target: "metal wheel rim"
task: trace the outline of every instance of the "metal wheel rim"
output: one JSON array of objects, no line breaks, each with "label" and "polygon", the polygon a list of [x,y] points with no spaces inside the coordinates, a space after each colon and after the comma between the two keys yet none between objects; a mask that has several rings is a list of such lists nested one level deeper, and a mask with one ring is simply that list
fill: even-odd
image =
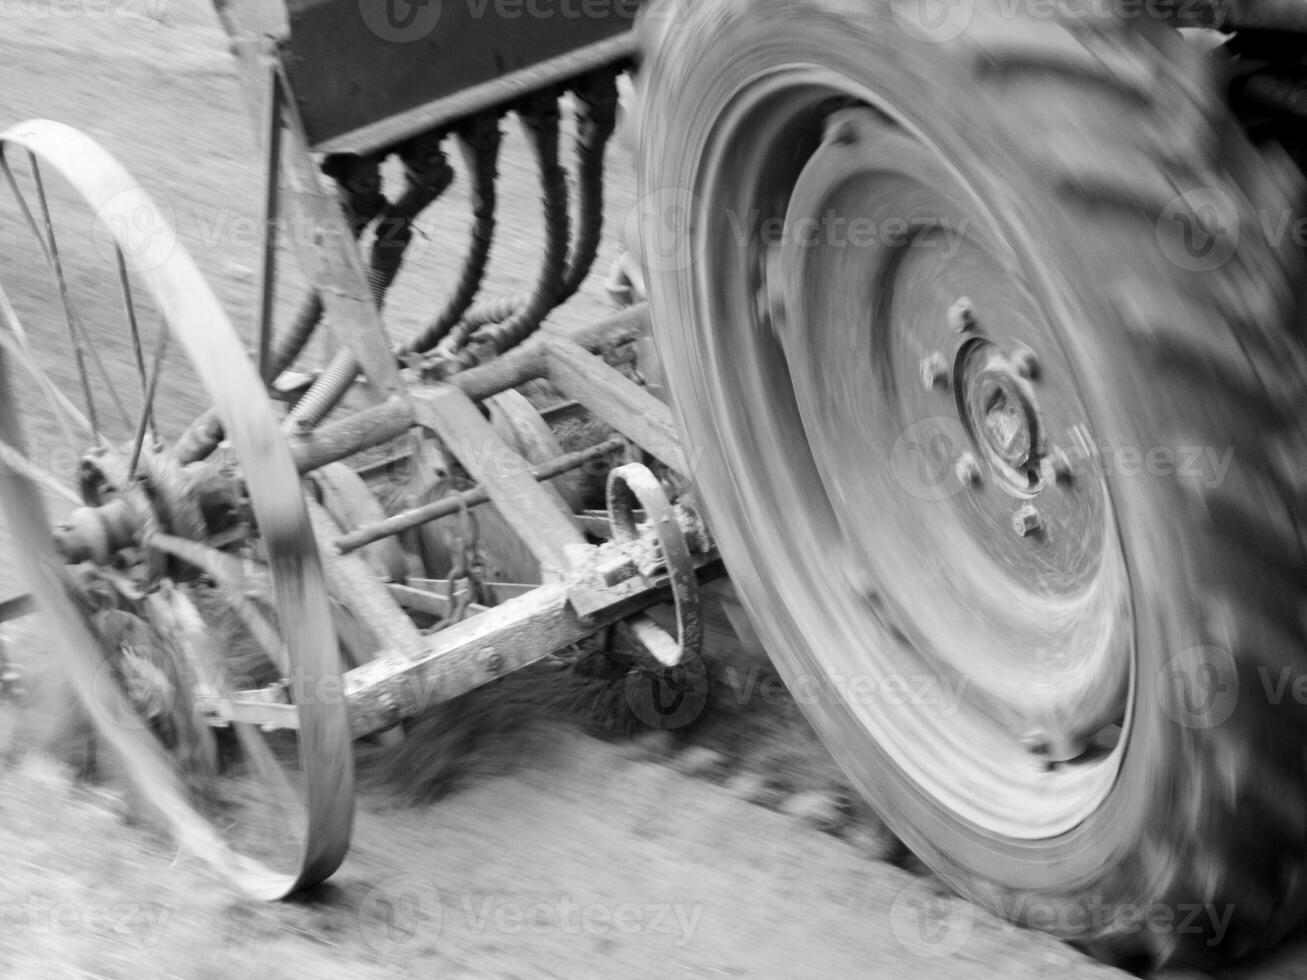
[{"label": "metal wheel rim", "polygon": [[[766,186],[773,197],[792,191],[799,164],[786,162],[796,141],[815,144],[822,111],[851,100],[874,108],[903,127],[904,116],[849,80],[815,66],[794,66],[757,75],[736,90],[711,133],[690,192],[677,192],[690,215],[690,254],[697,256],[693,294],[697,323],[702,324],[704,360],[718,367],[718,420],[733,431],[733,447],[741,457],[731,469],[755,487],[749,520],[753,527],[786,527],[787,546],[797,539],[830,544],[822,530],[840,523],[829,504],[829,485],[804,476],[823,468],[807,447],[804,408],[796,403],[788,364],[783,373],[775,370],[776,349],[760,356],[770,333],[794,328],[770,322],[779,309],[765,267],[776,259],[738,240],[740,216],[753,212]],[[822,678],[789,677],[791,686],[809,684],[836,696],[908,778],[962,819],[994,833],[1020,839],[1043,839],[1067,832],[1103,803],[1115,780],[1127,741],[1134,668],[1133,649],[1129,650],[1120,707],[1122,731],[1113,743],[1093,748],[1072,766],[1042,766],[1009,730],[996,735],[993,717],[973,718],[964,699],[955,718],[942,718],[908,704],[891,704],[881,695],[899,679],[928,679],[920,659],[887,651],[886,635],[903,634],[893,618],[871,603],[851,621],[844,606],[827,595],[792,613],[807,644],[826,651]],[[797,584],[822,580],[846,596],[880,590],[857,561],[830,561],[830,550],[786,548],[785,559],[799,566],[789,580]],[[1125,593],[1125,572],[1104,483],[1104,545],[1117,599]],[[939,154],[942,164],[969,194],[977,216],[992,229],[1000,226],[957,170]],[[852,678],[862,678],[871,698],[850,697]],[[921,145],[934,149],[922,133],[904,127]],[[876,645],[874,661],[852,652]],[[1119,625],[1127,643],[1132,639],[1128,622]],[[788,509],[777,503],[786,496],[799,505]]]}]

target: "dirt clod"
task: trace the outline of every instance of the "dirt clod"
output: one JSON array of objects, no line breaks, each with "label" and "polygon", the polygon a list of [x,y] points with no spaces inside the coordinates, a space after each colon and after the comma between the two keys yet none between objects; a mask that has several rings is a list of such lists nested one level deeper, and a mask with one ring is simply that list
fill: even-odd
[{"label": "dirt clod", "polygon": [[721,752],[702,746],[693,746],[688,748],[673,761],[673,768],[685,775],[697,778],[713,779],[725,774],[730,764],[729,759]]},{"label": "dirt clod", "polygon": [[826,833],[837,833],[848,823],[849,815],[843,801],[835,793],[820,791],[808,791],[795,794],[782,802],[780,808],[783,813],[795,817],[805,824]]}]

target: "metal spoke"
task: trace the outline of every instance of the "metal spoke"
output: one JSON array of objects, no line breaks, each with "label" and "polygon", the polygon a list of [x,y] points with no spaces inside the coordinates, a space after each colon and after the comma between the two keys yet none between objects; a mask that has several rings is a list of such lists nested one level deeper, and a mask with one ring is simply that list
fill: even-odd
[{"label": "metal spoke", "polygon": [[153,420],[153,397],[147,379],[146,369],[137,315],[127,267],[121,249],[115,243],[115,255],[121,293],[123,298],[125,315],[128,323],[145,409],[145,422],[154,433],[157,442],[157,434]]},{"label": "metal spoke", "polygon": [[29,162],[42,214],[45,241],[48,249],[48,256],[56,278],[68,328],[69,337],[80,379],[89,419],[92,427],[97,433],[101,431],[97,411],[86,368],[86,354],[75,325],[71,299],[62,267],[52,221],[37,160],[33,154],[29,153]]},{"label": "metal spoke", "polygon": [[29,338],[0,283],[0,313],[9,329],[9,334],[0,330],[0,346],[15,357],[35,379],[50,403],[68,445],[77,445],[80,441],[73,433],[69,425],[70,421],[80,428],[87,438],[96,439],[96,434],[89,421],[53,383],[39,366]]},{"label": "metal spoke", "polygon": [[38,163],[29,151],[29,161],[41,206],[43,222],[38,223],[7,162],[0,156],[0,163],[13,194],[36,240],[43,258],[58,284],[75,357],[95,436],[102,438],[86,368],[85,356],[88,352],[124,425],[131,426],[130,415],[123,403],[99,353],[75,306],[68,290]]},{"label": "metal spoke", "polygon": [[160,330],[159,337],[149,377],[145,385],[144,401],[138,422],[128,468],[128,481],[134,477],[139,460],[148,426],[153,414],[153,406],[154,398],[163,360],[166,355],[168,343],[168,332],[165,328]]}]

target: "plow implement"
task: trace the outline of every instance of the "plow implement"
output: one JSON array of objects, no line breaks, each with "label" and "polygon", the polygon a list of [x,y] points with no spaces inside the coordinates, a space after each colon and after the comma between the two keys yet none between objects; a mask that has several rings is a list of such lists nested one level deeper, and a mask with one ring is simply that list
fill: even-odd
[{"label": "plow implement", "polygon": [[[496,77],[480,95],[428,76],[421,91],[381,87],[412,106],[351,104],[347,77],[324,77],[341,4],[307,4],[293,13],[295,47],[278,49],[229,8],[223,10],[262,127],[268,185],[262,290],[254,349],[249,352],[160,209],[114,160],[84,135],[50,121],[21,124],[0,135],[4,173],[46,274],[77,382],[67,386],[43,368],[42,338],[4,293],[4,445],[9,458],[3,495],[19,553],[30,556],[34,599],[47,614],[73,683],[103,733],[183,840],[258,897],[280,897],[328,878],[347,852],[353,813],[352,740],[370,736],[399,737],[405,719],[621,624],[655,668],[671,671],[701,655],[697,581],[721,574],[721,563],[688,490],[688,471],[668,407],[603,357],[632,346],[649,328],[643,305],[571,331],[542,327],[545,316],[577,290],[595,258],[603,215],[603,158],[617,112],[617,78],[630,56],[627,33],[524,65],[532,90],[523,100],[518,76]],[[449,142],[461,149],[473,198],[472,236],[457,289],[414,336],[396,343],[382,323],[381,304],[400,267],[417,218],[453,180]],[[499,118],[511,109],[521,122],[539,166],[547,238],[537,283],[528,294],[476,301],[493,239]],[[513,389],[542,383],[601,435],[565,453],[540,413]],[[273,326],[280,228],[288,227],[310,288],[289,325]],[[63,485],[39,464],[45,432],[24,432],[23,416],[38,403],[42,425],[85,448],[73,487]],[[162,371],[183,375],[212,405],[182,426],[154,412]],[[122,334],[99,349],[82,311],[94,289],[110,297]],[[560,154],[560,97],[576,111],[576,202]],[[285,372],[320,332],[332,353],[312,376]],[[390,199],[381,190],[380,166],[392,156],[403,166],[404,190]],[[582,501],[574,476],[584,466],[605,476],[601,500]],[[642,610],[673,602],[679,634],[668,635]],[[484,543],[496,526],[515,546],[497,554]],[[94,224],[96,250],[65,236]],[[306,83],[326,98],[304,101],[296,93]]]}]

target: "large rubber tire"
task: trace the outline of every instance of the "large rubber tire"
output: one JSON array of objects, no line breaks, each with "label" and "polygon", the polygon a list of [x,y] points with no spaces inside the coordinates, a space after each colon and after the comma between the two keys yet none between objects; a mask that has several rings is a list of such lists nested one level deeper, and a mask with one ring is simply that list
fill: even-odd
[{"label": "large rubber tire", "polygon": [[[964,895],[1013,919],[1062,936],[1117,962],[1213,964],[1274,942],[1307,914],[1307,777],[1304,703],[1292,691],[1304,670],[1303,408],[1307,371],[1298,338],[1307,275],[1289,235],[1270,240],[1289,211],[1298,176],[1275,172],[1250,148],[1220,100],[1212,64],[1162,23],[1014,18],[986,0],[950,6],[944,21],[923,20],[911,3],[774,0],[702,0],[653,8],[645,15],[639,150],[642,238],[656,338],[684,439],[696,450],[695,482],[737,589],[779,670],[792,685],[831,672],[831,647],[845,640],[811,611],[866,600],[834,579],[809,576],[797,494],[788,497],[773,460],[802,458],[728,400],[744,371],[710,295],[740,272],[711,241],[730,217],[701,210],[720,120],[748,87],[798,71],[833,80],[929,143],[976,196],[1047,307],[1079,380],[1095,435],[1122,446],[1234,449],[1222,480],[1106,473],[1128,584],[1133,641],[1128,713],[1118,771],[1100,801],[1072,827],[1044,838],[996,833],[962,816],[912,778],[845,701],[809,698],[813,725],[854,782],[911,849]],[[1215,254],[1186,253],[1171,232],[1213,206],[1224,221]],[[774,165],[798,171],[815,140],[797,139]],[[774,162],[749,159],[731,179],[742,181]],[[889,626],[866,643],[893,643]]]}]

